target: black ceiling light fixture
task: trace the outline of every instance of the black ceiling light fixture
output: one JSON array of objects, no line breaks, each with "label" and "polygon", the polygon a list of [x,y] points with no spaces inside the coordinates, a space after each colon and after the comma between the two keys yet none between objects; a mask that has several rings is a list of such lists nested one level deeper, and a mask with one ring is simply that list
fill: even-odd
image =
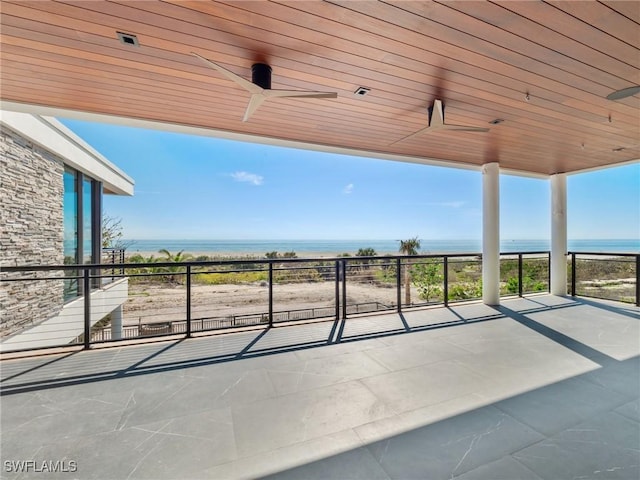
[{"label": "black ceiling light fixture", "polygon": [[619,90],[613,92],[607,95],[606,99],[611,100],[618,100],[626,98],[640,93],[640,84],[635,86],[629,87]]}]

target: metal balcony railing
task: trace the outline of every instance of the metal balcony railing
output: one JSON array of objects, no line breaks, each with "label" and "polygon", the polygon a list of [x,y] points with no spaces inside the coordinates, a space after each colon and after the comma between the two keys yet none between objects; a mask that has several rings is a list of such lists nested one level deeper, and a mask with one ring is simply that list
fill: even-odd
[{"label": "metal balcony railing", "polygon": [[[436,255],[319,258],[291,258],[172,262],[124,263],[123,253],[113,251],[109,263],[97,265],[21,266],[2,268],[2,283],[58,281],[62,278],[78,280],[84,293],[107,288],[104,279],[111,281],[127,278],[129,291],[117,321],[113,315],[100,319],[92,318],[92,295],[84,295],[81,300],[84,319],[83,328],[71,344],[87,348],[96,343],[172,335],[191,336],[198,333],[232,328],[270,327],[279,323],[325,319],[341,320],[360,314],[396,311],[434,305],[445,305],[482,298],[481,254],[475,253]],[[570,294],[614,299],[638,304],[638,268],[640,254],[571,253],[568,265]],[[549,251],[501,253],[500,284],[502,297],[549,291],[550,255]],[[589,283],[599,279],[597,265],[604,266],[610,282],[622,282],[629,291],[617,297],[612,285],[600,285],[611,293],[608,297],[591,288]],[[101,307],[117,311],[121,303]]]},{"label": "metal balcony railing", "polygon": [[569,252],[569,281],[568,290],[572,296],[580,296],[615,300],[630,303],[640,306],[640,262],[640,255],[628,253],[578,252]]},{"label": "metal balcony railing", "polygon": [[[101,265],[112,265],[110,271],[107,269],[102,269],[101,282],[102,286],[116,280],[116,275],[123,275],[125,269],[113,267],[117,264],[121,265],[125,263],[125,257],[126,251],[122,248],[102,248]],[[111,276],[108,275],[110,272]]]}]

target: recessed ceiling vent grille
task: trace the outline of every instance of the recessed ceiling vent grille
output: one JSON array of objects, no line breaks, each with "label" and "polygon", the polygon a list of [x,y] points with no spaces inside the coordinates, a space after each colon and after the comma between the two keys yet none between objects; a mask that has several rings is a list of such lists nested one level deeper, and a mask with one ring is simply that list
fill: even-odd
[{"label": "recessed ceiling vent grille", "polygon": [[139,43],[136,35],[121,32],[117,32],[118,39],[119,39],[121,43],[128,46],[132,46],[139,47]]}]

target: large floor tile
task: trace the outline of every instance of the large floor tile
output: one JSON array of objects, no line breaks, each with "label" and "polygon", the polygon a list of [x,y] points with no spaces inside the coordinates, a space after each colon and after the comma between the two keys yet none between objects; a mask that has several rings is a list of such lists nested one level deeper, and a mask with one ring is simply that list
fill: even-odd
[{"label": "large floor tile", "polygon": [[608,412],[592,418],[572,428],[563,431],[543,441],[523,449],[512,456],[545,480],[572,479],[636,479],[640,477],[640,429],[638,423],[614,412]]},{"label": "large floor tile", "polygon": [[345,430],[283,447],[276,447],[266,452],[256,453],[207,469],[203,473],[203,478],[212,479],[254,479],[277,474],[291,470],[348,452],[362,447],[358,437],[351,429]]},{"label": "large floor tile", "polygon": [[392,479],[410,479],[427,478],[431,480],[449,479],[485,464],[499,459],[509,454],[544,438],[538,433],[507,415],[491,407],[487,407],[464,414],[396,436],[370,444],[367,447]]},{"label": "large floor tile", "polygon": [[248,351],[253,352],[268,351],[315,345],[327,345],[331,343],[332,338],[335,327],[334,322],[319,322],[315,323],[286,326],[280,326],[273,328],[267,330],[256,339],[257,341],[251,345]]},{"label": "large floor tile", "polygon": [[529,314],[530,318],[576,340],[581,343],[619,360],[623,360],[640,355],[640,323],[637,318],[632,317],[607,311],[591,306],[581,305],[578,318],[575,314],[575,307],[567,309],[561,309],[554,311],[546,311]]},{"label": "large floor tile", "polygon": [[236,441],[239,455],[245,456],[323,436],[393,415],[392,409],[358,381],[353,381],[329,386],[324,388],[289,394],[246,405],[237,405],[232,407]]},{"label": "large floor tile", "polygon": [[640,422],[640,398],[633,401],[625,404],[616,409],[615,411],[620,414],[635,421]]},{"label": "large floor tile", "polygon": [[627,396],[630,400],[638,397],[640,390],[640,355],[626,360],[609,365],[605,368],[595,369],[580,377],[587,381],[592,382],[605,388]]},{"label": "large floor tile", "polygon": [[425,308],[427,309],[406,310],[401,313],[405,321],[412,329],[424,327],[431,327],[435,330],[437,326],[455,324],[464,320],[451,309],[443,308]]},{"label": "large floor tile", "polygon": [[280,367],[268,369],[267,373],[278,395],[301,391],[356,379],[369,377],[389,372],[387,368],[363,352],[338,354],[332,357],[320,358],[297,362]]},{"label": "large floor tile", "polygon": [[507,399],[495,404],[496,407],[547,436],[551,435],[575,425],[594,415],[613,409],[624,403],[625,397],[589,382],[578,378],[568,380],[537,389],[521,395]]},{"label": "large floor tile", "polygon": [[450,400],[473,393],[482,389],[491,380],[487,378],[472,372],[463,366],[450,361],[445,361],[393,372],[361,380],[377,397],[381,399],[398,413],[404,412]]},{"label": "large floor tile", "polygon": [[299,360],[306,360],[327,358],[346,353],[352,353],[374,349],[384,345],[381,338],[371,338],[369,339],[359,340],[355,341],[351,340],[347,340],[329,345],[312,348],[308,348],[296,350],[295,354]]},{"label": "large floor tile", "polygon": [[359,437],[365,445],[392,437],[423,427],[484,407],[486,403],[483,398],[475,394],[471,394],[409,411],[393,416],[374,421],[354,428]]},{"label": "large floor tile", "polygon": [[510,456],[505,456],[499,460],[481,466],[459,476],[453,477],[457,480],[542,480],[540,477]]},{"label": "large floor tile", "polygon": [[136,390],[134,400],[127,409],[125,426],[130,426],[161,419],[171,419],[209,410],[245,404],[272,398],[276,395],[275,391],[265,370],[248,370],[244,372],[221,373],[216,377],[205,380],[193,379],[161,396],[156,396],[141,403],[137,399],[141,393]]},{"label": "large floor tile", "polygon": [[425,337],[420,341],[413,341],[407,345],[402,343],[391,345],[385,348],[379,348],[367,352],[367,354],[381,364],[391,370],[400,370],[454,358],[468,353],[467,351],[458,347],[439,338],[433,338]]},{"label": "large floor tile", "polygon": [[362,337],[366,337],[371,336],[394,332],[401,332],[406,330],[405,325],[397,314],[386,314],[363,317],[354,317],[346,319],[343,326],[340,339],[345,340]]},{"label": "large floor tile", "polygon": [[386,480],[390,478],[379,463],[375,460],[368,449],[360,447],[319,460],[263,477],[264,479],[275,480],[285,479],[297,480],[301,479],[312,480]]}]

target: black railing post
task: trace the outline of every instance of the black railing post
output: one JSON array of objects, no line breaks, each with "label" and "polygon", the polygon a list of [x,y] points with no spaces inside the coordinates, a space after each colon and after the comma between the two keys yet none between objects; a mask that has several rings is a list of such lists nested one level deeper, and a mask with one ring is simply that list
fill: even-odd
[{"label": "black railing post", "polygon": [[87,268],[83,268],[83,283],[84,305],[84,349],[89,349],[91,341],[90,335],[91,323],[91,307],[90,296],[91,292],[90,277],[90,270]]},{"label": "black railing post", "polygon": [[523,260],[522,253],[518,253],[518,296],[521,297],[523,296]]},{"label": "black railing post", "polygon": [[186,329],[186,336],[187,338],[191,337],[192,330],[191,319],[191,273],[191,265],[187,265],[186,268]]},{"label": "black railing post", "polygon": [[347,275],[347,269],[346,260],[342,260],[342,318],[345,319],[347,318],[347,293],[346,289]]},{"label": "black railing post", "polygon": [[401,285],[402,281],[401,274],[401,260],[398,256],[396,259],[396,282],[397,304],[397,310],[399,314],[402,310],[401,295]]},{"label": "black railing post", "polygon": [[112,263],[111,272],[111,282],[112,284],[115,280],[116,269],[112,266],[118,263],[122,263],[119,258],[118,257],[119,262],[116,262],[116,251],[112,249],[111,254],[111,265]]},{"label": "black railing post", "polygon": [[571,296],[575,297],[576,293],[576,256],[575,252],[571,252]]},{"label": "black railing post", "polygon": [[268,308],[269,328],[273,327],[273,262],[270,261],[268,264]]},{"label": "black railing post", "polygon": [[335,313],[336,321],[340,320],[340,261],[336,259],[335,264]]},{"label": "black railing post", "polygon": [[446,256],[443,256],[443,271],[444,293],[443,291],[444,297],[444,304],[446,308],[448,305],[448,294],[449,290],[448,281],[448,256],[444,255]]},{"label": "black railing post", "polygon": [[635,302],[636,306],[640,306],[640,255],[636,255],[636,271]]},{"label": "black railing post", "polygon": [[[547,284],[548,288],[547,289],[547,293],[551,293],[551,251],[547,252]],[[565,261],[566,259],[566,252],[565,254]]]}]

